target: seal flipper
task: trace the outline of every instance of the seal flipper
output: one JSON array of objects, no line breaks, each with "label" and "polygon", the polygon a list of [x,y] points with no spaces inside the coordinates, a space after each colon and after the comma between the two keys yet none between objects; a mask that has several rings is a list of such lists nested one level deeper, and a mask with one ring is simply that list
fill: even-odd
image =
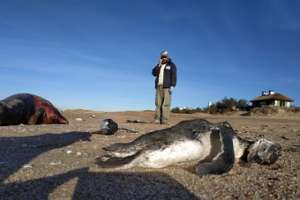
[{"label": "seal flipper", "polygon": [[107,152],[107,154],[112,155],[115,157],[125,157],[133,155],[140,151],[147,146],[151,145],[153,142],[148,143],[150,144],[144,143],[139,141],[139,138],[129,143],[116,143],[106,147],[101,148]]},{"label": "seal flipper", "polygon": [[226,160],[228,156],[228,155],[223,154],[215,160],[211,162],[209,162],[198,164],[200,165],[196,167],[196,174],[198,174],[200,176],[212,174],[221,174],[229,171],[233,166],[234,162],[229,162]]},{"label": "seal flipper", "polygon": [[216,155],[212,161],[210,162],[201,162],[197,164],[196,169],[196,174],[200,175],[201,176],[211,174],[221,174],[229,171],[233,166],[235,158],[234,157],[234,151],[232,139],[230,134],[226,133],[226,130],[213,130],[212,133],[213,135],[218,134],[219,134],[219,138],[222,146],[220,153]]},{"label": "seal flipper", "polygon": [[124,158],[120,157],[115,157],[108,155],[104,155],[96,159],[96,162],[95,162],[99,167],[104,168],[127,168],[131,167],[129,166],[132,161],[140,155],[140,152],[137,153],[131,156],[128,156]]},{"label": "seal flipper", "polygon": [[37,109],[35,113],[31,116],[28,122],[28,124],[32,125],[35,124],[42,124],[43,122],[43,117],[45,113],[45,109],[44,108],[41,108]]},{"label": "seal flipper", "polygon": [[115,143],[117,144],[113,144],[107,147],[103,147],[102,149],[106,151],[106,155],[113,157],[123,158],[131,156],[137,154],[137,152],[142,150],[142,147],[138,145],[134,145],[133,143]]},{"label": "seal flipper", "polygon": [[117,143],[113,144],[109,146],[103,147],[102,149],[106,151],[121,151],[128,146],[129,146],[129,143]]}]

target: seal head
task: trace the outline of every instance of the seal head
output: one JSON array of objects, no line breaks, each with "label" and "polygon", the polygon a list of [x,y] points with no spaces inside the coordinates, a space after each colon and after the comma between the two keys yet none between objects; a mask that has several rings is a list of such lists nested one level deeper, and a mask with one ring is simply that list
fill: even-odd
[{"label": "seal head", "polygon": [[247,161],[250,162],[255,162],[259,164],[273,164],[278,159],[280,155],[281,147],[279,144],[271,142],[271,141],[264,139],[260,139],[254,143],[250,146],[248,151],[249,151],[247,158]]}]

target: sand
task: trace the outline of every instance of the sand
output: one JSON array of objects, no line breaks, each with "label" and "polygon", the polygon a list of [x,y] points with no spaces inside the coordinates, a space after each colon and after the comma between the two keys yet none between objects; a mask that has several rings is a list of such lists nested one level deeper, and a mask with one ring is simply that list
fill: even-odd
[{"label": "sand", "polygon": [[[6,126],[0,127],[0,199],[148,199],[300,199],[299,179],[300,171],[300,117],[295,115],[283,116],[240,116],[240,113],[229,115],[189,114],[172,114],[169,126],[150,123],[126,123],[126,120],[138,120],[152,122],[154,113],[150,111],[138,112],[99,112],[83,110],[66,110],[65,115],[71,122],[67,125],[38,125],[32,126],[28,125]],[[186,170],[181,166],[174,166],[162,169],[151,169],[135,168],[126,170],[100,169],[94,162],[96,157],[102,154],[102,147],[118,142],[128,142],[143,134],[151,131],[166,128],[184,119],[203,118],[213,122],[228,121],[240,136],[256,138],[264,136],[266,138],[281,144],[283,148],[282,155],[276,163],[270,166],[254,164],[244,165],[236,163],[230,172],[222,175],[213,175],[200,177]],[[98,130],[100,126],[100,121],[105,118],[113,118],[121,127],[135,130],[139,133],[131,133],[124,131],[118,131],[114,136],[90,135],[90,131]]]}]

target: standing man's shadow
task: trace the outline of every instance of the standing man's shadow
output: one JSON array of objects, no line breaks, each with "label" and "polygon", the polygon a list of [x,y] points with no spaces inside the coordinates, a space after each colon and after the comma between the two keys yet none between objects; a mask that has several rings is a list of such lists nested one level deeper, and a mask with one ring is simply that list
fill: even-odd
[{"label": "standing man's shadow", "polygon": [[91,134],[87,132],[66,132],[68,133],[54,134],[49,133],[40,135],[33,136],[17,137],[0,137],[0,184],[4,182],[7,177],[14,173],[18,170],[24,165],[28,163],[33,159],[41,154],[56,148],[60,148],[74,143],[80,140],[89,141]]},{"label": "standing man's shadow", "polygon": [[[157,172],[138,173],[124,172],[89,172],[89,168],[80,168],[63,174],[31,180],[24,182],[13,183],[5,184],[0,187],[0,196],[6,199],[33,199],[44,200],[49,199],[50,195],[54,199],[69,199],[71,198],[75,200],[88,199],[133,200],[140,199],[154,199],[152,200],[163,199],[194,200],[200,199],[171,177],[165,174]],[[76,183],[75,189],[69,185],[60,186],[73,179]],[[58,189],[60,187],[65,187],[62,189]],[[58,191],[54,192],[57,188]]]}]

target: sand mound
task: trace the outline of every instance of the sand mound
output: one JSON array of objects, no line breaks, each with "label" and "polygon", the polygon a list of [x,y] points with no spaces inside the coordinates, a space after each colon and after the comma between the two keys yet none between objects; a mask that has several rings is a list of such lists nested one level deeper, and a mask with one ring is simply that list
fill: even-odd
[{"label": "sand mound", "polygon": [[249,115],[254,116],[272,116],[289,117],[287,116],[294,117],[299,116],[300,118],[300,110],[297,108],[285,108],[267,107],[262,107],[260,108],[253,108],[249,113]]}]

